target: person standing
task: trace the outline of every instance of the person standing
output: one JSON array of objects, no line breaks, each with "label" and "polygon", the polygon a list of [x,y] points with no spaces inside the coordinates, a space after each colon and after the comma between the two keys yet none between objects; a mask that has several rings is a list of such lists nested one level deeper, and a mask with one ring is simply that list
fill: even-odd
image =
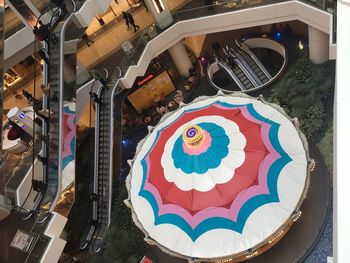
[{"label": "person standing", "polygon": [[85,33],[84,33],[81,38],[82,38],[82,41],[83,39],[89,48],[94,42],[86,33]]},{"label": "person standing", "polygon": [[214,41],[212,44],[212,48],[217,56],[218,54],[219,56],[220,44],[216,41]]},{"label": "person standing", "polygon": [[129,30],[130,25],[132,25],[134,29],[134,33],[135,32],[141,27],[137,25],[136,25],[134,20],[131,14],[123,11],[122,14],[123,14],[123,18],[125,19],[126,24]]}]

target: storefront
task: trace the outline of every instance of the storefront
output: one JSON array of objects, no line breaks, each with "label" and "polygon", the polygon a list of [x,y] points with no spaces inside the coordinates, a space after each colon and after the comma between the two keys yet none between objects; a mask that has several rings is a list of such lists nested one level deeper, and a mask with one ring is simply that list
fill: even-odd
[{"label": "storefront", "polygon": [[177,108],[180,103],[184,101],[184,98],[187,94],[185,87],[186,82],[179,74],[166,53],[163,53],[162,55],[152,60],[144,76],[136,78],[132,89],[127,93],[123,109],[123,125],[124,131],[143,125],[155,125],[163,115]]}]

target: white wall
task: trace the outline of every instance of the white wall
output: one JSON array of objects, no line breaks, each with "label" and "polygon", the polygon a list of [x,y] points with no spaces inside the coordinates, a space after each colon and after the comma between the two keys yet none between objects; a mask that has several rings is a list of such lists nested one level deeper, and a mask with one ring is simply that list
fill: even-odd
[{"label": "white wall", "polygon": [[337,57],[336,66],[337,70],[336,81],[335,108],[334,153],[334,231],[334,262],[342,263],[346,263],[350,262],[350,252],[349,248],[350,240],[350,204],[349,206],[350,194],[349,188],[350,182],[349,168],[350,126],[349,116],[350,108],[350,90],[349,86],[350,80],[350,76],[349,72],[350,66],[350,37],[349,33],[350,21],[350,0],[345,1],[338,1],[338,6],[337,49]]}]

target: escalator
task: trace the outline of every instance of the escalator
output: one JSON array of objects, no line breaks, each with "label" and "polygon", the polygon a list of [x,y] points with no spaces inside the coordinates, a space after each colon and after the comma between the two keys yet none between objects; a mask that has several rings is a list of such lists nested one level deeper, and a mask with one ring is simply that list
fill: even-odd
[{"label": "escalator", "polygon": [[236,40],[236,43],[238,48],[236,50],[251,68],[255,73],[261,83],[261,85],[266,83],[272,78],[269,72],[268,71],[254,54],[250,51],[248,47],[242,43],[241,43]]},{"label": "escalator", "polygon": [[252,89],[255,88],[256,84],[254,84],[254,83],[247,73],[248,72],[244,72],[244,68],[243,66],[235,55],[228,49],[223,49],[224,53],[227,57],[228,59],[228,63],[230,66],[233,72],[237,77],[239,79],[240,83],[242,83],[246,90]]},{"label": "escalator", "polygon": [[113,159],[113,144],[114,140],[112,132],[114,123],[113,120],[113,104],[112,97],[118,84],[118,79],[120,76],[120,70],[114,70],[106,83],[97,91],[94,103],[95,107],[95,147],[94,164],[95,162],[94,173],[93,190],[90,196],[92,203],[92,215],[90,221],[90,226],[88,226],[83,234],[80,245],[81,250],[89,247],[90,252],[97,253],[101,251],[104,245],[104,237],[110,224],[111,218],[112,201],[113,171],[112,167]]},{"label": "escalator", "polygon": [[[63,221],[62,216],[51,213],[54,210],[57,199],[61,193],[61,168],[62,157],[63,103],[64,99],[63,86],[64,51],[63,46],[65,35],[64,33],[68,23],[73,15],[75,3],[71,0],[69,12],[64,14],[57,6],[51,13],[51,19],[48,24],[50,27],[50,35],[45,43],[43,40],[41,43],[45,48],[49,58],[48,63],[43,66],[43,82],[46,86],[49,82],[49,96],[43,95],[43,110],[33,108],[37,115],[42,119],[41,123],[42,127],[41,131],[33,132],[33,148],[30,154],[32,155],[27,166],[22,165],[16,169],[20,171],[30,166],[34,174],[42,176],[37,182],[32,182],[31,191],[37,187],[33,184],[37,184],[43,189],[37,194],[35,206],[32,210],[25,210],[29,215],[25,218],[22,215],[21,219],[28,219],[21,224],[18,224],[18,214],[23,212],[23,207],[19,207],[19,213],[13,212],[7,219],[11,227],[6,237],[8,241],[2,245],[0,250],[5,254],[12,253],[11,260],[18,262],[57,262],[47,250],[53,240],[55,240],[56,248],[50,248],[60,252],[61,246],[57,246],[58,242],[63,242],[58,235],[53,234],[49,235],[47,232],[47,228],[50,224],[55,226],[55,232],[60,233]],[[11,238],[15,239],[19,228],[35,238],[30,250],[26,253],[16,251],[10,247]],[[34,168],[34,164],[38,162],[39,158],[36,158],[39,153],[44,167],[43,175],[40,170]],[[37,88],[34,83],[34,96]],[[34,80],[38,76],[34,73]],[[28,216],[33,214],[37,215],[33,217]],[[51,261],[47,260],[51,255]],[[25,174],[24,170],[21,174]],[[20,175],[16,178],[20,179]]]},{"label": "escalator", "polygon": [[[33,146],[31,151],[28,151],[17,169],[15,169],[14,173],[6,188],[7,196],[11,197],[11,191],[16,194],[20,185],[24,180],[26,185],[31,182],[31,187],[24,201],[19,198],[13,197],[12,200],[16,200],[14,204],[18,203],[18,213],[22,219],[28,219],[39,210],[38,217],[32,229],[34,233],[38,233],[35,227],[42,228],[37,224],[41,224],[48,216],[39,209],[45,204],[52,202],[53,192],[57,193],[57,185],[58,177],[52,172],[52,168],[56,165],[50,166],[48,162],[49,152],[51,152],[51,157],[57,159],[57,148],[58,129],[53,129],[49,133],[50,123],[57,121],[49,116],[58,116],[53,114],[49,115],[48,112],[59,112],[55,99],[49,99],[43,92],[42,103],[39,109],[37,103],[32,104],[35,113],[34,118],[41,123],[33,125]],[[48,25],[51,31],[47,41],[42,41],[35,46],[34,54],[36,51],[36,47],[42,45],[49,55],[49,63],[44,64],[42,73],[44,86],[50,81],[51,90],[51,94],[59,93],[60,51],[60,42],[51,40],[57,38],[54,34],[59,35],[55,33],[60,31],[60,23],[63,25],[66,19],[59,8],[49,9],[53,6],[49,4],[42,14],[36,19],[40,20],[42,16],[50,12],[51,16]],[[40,108],[42,108],[42,112],[46,112],[47,118],[43,117],[44,115],[39,114]],[[40,161],[42,164],[42,172],[38,169]],[[34,70],[34,80],[37,76],[37,72]],[[34,128],[41,125],[41,131]],[[29,208],[26,202],[30,199]],[[34,83],[34,98],[36,88]],[[48,207],[46,206],[44,210],[46,211]],[[54,96],[59,98],[59,95]],[[71,15],[66,14],[67,17]],[[50,103],[52,107],[50,110]]]},{"label": "escalator", "polygon": [[110,148],[111,142],[110,134],[111,112],[110,102],[111,94],[110,96],[111,91],[105,85],[97,92],[101,102],[100,105],[96,102],[96,111],[97,113],[95,139],[96,140],[95,147],[95,169],[94,188],[94,192],[97,196],[97,200],[92,202],[97,205],[96,218],[98,226],[98,230],[94,233],[91,249],[92,252],[97,253],[103,248],[103,240],[110,223],[112,202],[111,196],[112,194],[112,178],[110,172]]},{"label": "escalator", "polygon": [[70,21],[73,18],[75,9],[75,2],[67,0],[62,3],[69,12],[62,12],[61,8],[56,8],[50,20],[50,34],[46,46],[49,57],[49,65],[46,66],[47,81],[45,82],[49,83],[49,97],[43,95],[44,105],[47,105],[46,113],[47,115],[47,126],[42,135],[40,136],[43,141],[43,147],[42,151],[47,156],[43,156],[46,160],[43,178],[43,181],[46,185],[46,192],[41,202],[38,214],[37,224],[43,223],[49,216],[49,212],[53,211],[61,193],[62,175],[63,129],[64,77],[63,79],[64,63],[64,52],[65,32]]},{"label": "escalator", "polygon": [[261,81],[249,64],[246,61],[242,55],[235,49],[226,47],[230,54],[237,58],[236,62],[240,67],[243,72],[244,72],[248,79],[252,82],[255,87],[262,85],[262,83]]},{"label": "escalator", "polygon": [[[241,82],[241,80],[228,64],[224,61],[222,60],[218,60],[218,62],[219,68],[223,68],[229,75],[232,80],[234,80],[235,84],[240,88],[241,91],[247,90],[246,89],[245,85]],[[232,86],[231,84],[230,86]]]}]

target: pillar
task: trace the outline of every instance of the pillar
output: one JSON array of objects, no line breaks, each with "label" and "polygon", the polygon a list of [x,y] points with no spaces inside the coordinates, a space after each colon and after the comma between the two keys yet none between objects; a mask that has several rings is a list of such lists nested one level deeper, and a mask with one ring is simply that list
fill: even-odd
[{"label": "pillar", "polygon": [[145,0],[145,4],[146,4],[150,12],[154,18],[156,22],[158,27],[162,29],[167,27],[171,25],[173,23],[173,19],[170,13],[170,10],[167,4],[167,0]]},{"label": "pillar", "polygon": [[187,52],[185,45],[181,41],[169,48],[168,51],[175,65],[181,76],[186,77],[190,76],[189,75],[189,71],[192,67],[193,66]]},{"label": "pillar", "polygon": [[327,34],[309,25],[308,27],[309,47],[309,57],[312,62],[318,64],[323,63],[329,60],[329,34]]}]

